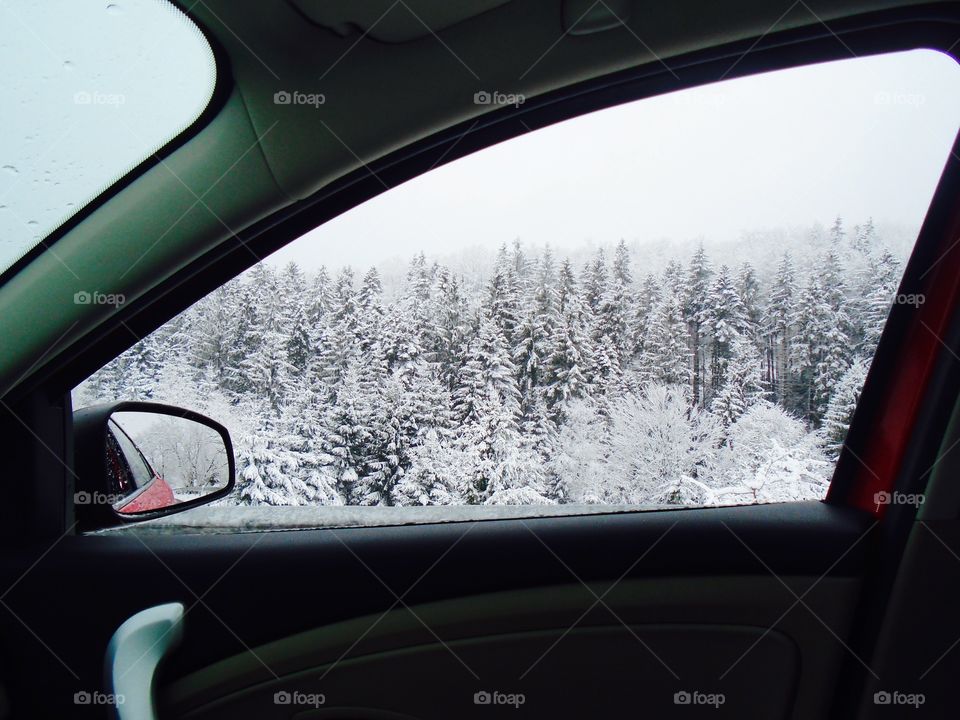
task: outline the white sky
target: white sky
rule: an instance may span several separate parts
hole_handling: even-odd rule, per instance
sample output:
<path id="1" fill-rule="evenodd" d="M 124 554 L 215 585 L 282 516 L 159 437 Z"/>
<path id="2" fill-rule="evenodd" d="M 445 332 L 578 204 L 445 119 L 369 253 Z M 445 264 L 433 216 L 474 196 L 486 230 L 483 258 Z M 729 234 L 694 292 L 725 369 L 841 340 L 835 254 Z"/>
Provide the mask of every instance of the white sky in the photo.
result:
<path id="1" fill-rule="evenodd" d="M 877 57 L 846 60 L 729 81 L 607 109 L 546 128 L 475 153 L 412 180 L 332 220 L 272 255 L 271 263 L 299 262 L 304 268 L 385 265 L 395 259 L 408 260 L 416 251 L 442 257 L 470 247 L 493 249 L 518 237 L 526 244 L 550 244 L 561 250 L 589 243 L 642 242 L 666 239 L 685 241 L 702 236 L 709 243 L 731 241 L 746 231 L 829 223 L 839 214 L 851 225 L 872 216 L 877 224 L 919 228 L 960 123 L 960 67 L 945 55 L 931 51 L 914 51 Z"/>

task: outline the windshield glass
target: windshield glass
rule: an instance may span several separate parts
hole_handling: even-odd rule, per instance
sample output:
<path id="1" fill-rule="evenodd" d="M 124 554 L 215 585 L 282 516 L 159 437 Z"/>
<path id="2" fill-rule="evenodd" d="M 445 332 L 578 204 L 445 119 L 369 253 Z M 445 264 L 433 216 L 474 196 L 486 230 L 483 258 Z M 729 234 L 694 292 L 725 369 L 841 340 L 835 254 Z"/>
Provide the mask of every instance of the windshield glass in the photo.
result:
<path id="1" fill-rule="evenodd" d="M 189 126 L 200 115 L 212 96 L 217 74 L 212 49 L 198 28 L 178 9 L 165 0 L 46 0 L 41 4 L 26 0 L 7 0 L 0 4 L 0 67 L 18 69 L 0 79 L 3 132 L 0 136 L 0 272 L 4 271 L 99 194 Z"/>

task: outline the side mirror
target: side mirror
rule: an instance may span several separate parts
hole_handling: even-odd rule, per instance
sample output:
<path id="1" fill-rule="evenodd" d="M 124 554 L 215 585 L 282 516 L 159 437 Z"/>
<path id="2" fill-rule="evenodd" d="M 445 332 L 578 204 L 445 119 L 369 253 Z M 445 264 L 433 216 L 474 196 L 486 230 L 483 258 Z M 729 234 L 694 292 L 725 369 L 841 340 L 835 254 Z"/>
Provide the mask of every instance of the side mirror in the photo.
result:
<path id="1" fill-rule="evenodd" d="M 168 515 L 211 502 L 228 494 L 235 485 L 235 462 L 229 433 L 221 424 L 195 412 L 162 404 L 139 402 L 121 402 L 79 409 L 73 414 L 75 467 L 77 480 L 74 502 L 78 528 L 85 532 Z"/>

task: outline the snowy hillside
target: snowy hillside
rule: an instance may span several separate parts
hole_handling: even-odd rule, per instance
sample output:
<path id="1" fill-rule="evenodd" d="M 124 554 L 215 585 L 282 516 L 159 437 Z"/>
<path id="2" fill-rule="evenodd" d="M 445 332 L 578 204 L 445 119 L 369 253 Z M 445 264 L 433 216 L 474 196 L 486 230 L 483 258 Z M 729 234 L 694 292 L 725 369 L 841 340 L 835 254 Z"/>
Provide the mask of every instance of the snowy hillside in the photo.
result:
<path id="1" fill-rule="evenodd" d="M 384 295 L 379 269 L 306 272 L 292 264 L 278 271 L 262 263 L 193 306 L 102 369 L 75 391 L 75 407 L 116 399 L 153 399 L 195 409 L 229 426 L 236 446 L 239 480 L 232 503 L 244 505 L 363 506 L 609 504 L 643 506 L 747 503 L 822 498 L 900 278 L 905 244 L 898 238 L 891 253 L 870 222 L 846 230 L 839 220 L 808 247 L 728 267 L 732 255 L 685 247 L 648 267 L 623 244 L 594 251 L 585 264 L 516 243 L 499 251 L 492 268 L 456 271 L 420 255 L 410 259 L 404 281 Z"/>

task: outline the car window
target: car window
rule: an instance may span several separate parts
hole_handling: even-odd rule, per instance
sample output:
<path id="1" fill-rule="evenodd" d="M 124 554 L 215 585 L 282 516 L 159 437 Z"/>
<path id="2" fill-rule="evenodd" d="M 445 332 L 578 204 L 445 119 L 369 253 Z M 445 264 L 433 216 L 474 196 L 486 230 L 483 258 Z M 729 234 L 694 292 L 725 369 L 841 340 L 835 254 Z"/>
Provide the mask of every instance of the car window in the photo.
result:
<path id="1" fill-rule="evenodd" d="M 123 429 L 111 419 L 108 424 L 112 440 L 116 442 L 121 452 L 125 467 L 129 470 L 135 488 L 140 489 L 144 487 L 153 479 L 154 475 L 142 454 L 140 450 Z"/>
<path id="2" fill-rule="evenodd" d="M 235 494 L 218 504 L 156 522 L 204 527 L 319 526 L 823 499 L 889 310 L 895 302 L 919 308 L 926 298 L 897 295 L 899 280 L 958 130 L 960 74 L 954 61 L 937 52 L 915 51 L 808 66 L 733 80 L 600 110 L 479 151 L 396 187 L 311 232 L 204 298 L 94 374 L 73 391 L 75 406 L 120 399 L 156 400 L 198 410 L 227 425 L 235 439 L 239 477 Z"/>
<path id="3" fill-rule="evenodd" d="M 210 101 L 216 80 L 215 58 L 207 40 L 187 16 L 167 0 L 45 0 L 42 4 L 25 0 L 6 0 L 0 4 L 0 67 L 17 69 L 0 78 L 0 105 L 3 109 L 3 131 L 0 135 L 0 273 L 8 268 L 102 192 L 193 123 Z"/>

